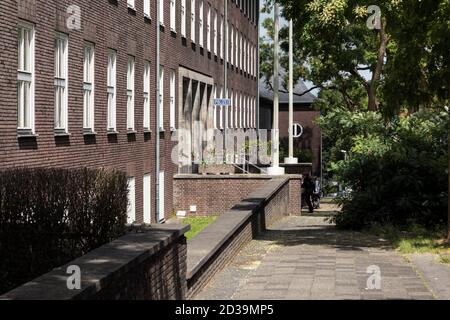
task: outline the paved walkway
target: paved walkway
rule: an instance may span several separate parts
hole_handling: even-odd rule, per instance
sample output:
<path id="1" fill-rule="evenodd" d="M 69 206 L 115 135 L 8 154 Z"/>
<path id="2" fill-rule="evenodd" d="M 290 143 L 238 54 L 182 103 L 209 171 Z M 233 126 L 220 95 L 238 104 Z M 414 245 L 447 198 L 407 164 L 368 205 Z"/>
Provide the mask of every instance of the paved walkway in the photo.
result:
<path id="1" fill-rule="evenodd" d="M 268 231 L 245 247 L 237 258 L 211 281 L 208 286 L 197 295 L 196 299 L 234 299 L 238 300 L 249 299 L 376 299 L 431 299 L 436 298 L 424 280 L 402 256 L 392 250 L 381 240 L 358 233 L 338 231 L 331 225 L 324 221 L 324 217 L 308 216 L 306 217 L 288 217 L 271 227 Z M 367 290 L 369 276 L 367 269 L 371 266 L 377 266 L 381 273 L 381 289 Z"/>

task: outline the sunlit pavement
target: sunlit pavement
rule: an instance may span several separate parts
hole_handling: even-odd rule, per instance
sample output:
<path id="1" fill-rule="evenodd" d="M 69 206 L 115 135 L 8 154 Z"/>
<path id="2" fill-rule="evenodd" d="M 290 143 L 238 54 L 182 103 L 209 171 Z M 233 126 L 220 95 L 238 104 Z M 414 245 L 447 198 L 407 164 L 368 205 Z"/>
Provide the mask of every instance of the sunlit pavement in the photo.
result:
<path id="1" fill-rule="evenodd" d="M 419 275 L 408 261 L 392 249 L 382 240 L 359 233 L 340 231 L 325 221 L 327 214 L 326 210 L 315 215 L 299 217 L 288 217 L 274 225 L 266 232 L 246 246 L 231 264 L 216 276 L 204 290 L 197 295 L 196 299 L 234 299 L 238 300 L 251 299 L 259 300 L 266 299 L 413 299 L 431 299 L 436 298 L 426 281 Z"/>

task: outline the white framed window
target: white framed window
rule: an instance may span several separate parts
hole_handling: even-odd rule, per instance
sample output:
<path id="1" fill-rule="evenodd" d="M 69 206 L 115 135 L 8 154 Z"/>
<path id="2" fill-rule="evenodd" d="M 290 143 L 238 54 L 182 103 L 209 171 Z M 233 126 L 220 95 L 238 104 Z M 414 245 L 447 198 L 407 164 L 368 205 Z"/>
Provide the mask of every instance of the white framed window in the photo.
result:
<path id="1" fill-rule="evenodd" d="M 159 23 L 162 25 L 164 25 L 164 0 L 159 0 Z"/>
<path id="2" fill-rule="evenodd" d="M 144 4 L 143 2 L 144 8 L 143 7 L 144 12 L 144 16 L 148 18 L 151 18 L 151 0 L 143 0 Z"/>
<path id="3" fill-rule="evenodd" d="M 135 0 L 127 0 L 127 4 L 129 8 L 134 9 L 135 9 Z"/>
<path id="4" fill-rule="evenodd" d="M 170 98 L 169 96 L 170 102 L 170 130 L 175 132 L 176 128 L 176 77 L 175 72 L 174 70 L 170 70 Z"/>
<path id="5" fill-rule="evenodd" d="M 236 68 L 239 68 L 239 49 L 240 51 L 239 44 L 239 33 L 237 29 L 236 28 L 235 37 L 235 60 L 234 65 L 235 63 Z"/>
<path id="6" fill-rule="evenodd" d="M 224 48 L 223 44 L 224 30 L 224 18 L 222 14 L 220 22 L 220 31 L 218 39 L 219 39 L 220 47 L 219 53 L 220 51 L 220 57 L 223 58 L 224 56 Z"/>
<path id="7" fill-rule="evenodd" d="M 204 43 L 204 5 L 203 0 L 200 0 L 199 9 L 199 43 L 200 47 L 203 47 Z"/>
<path id="8" fill-rule="evenodd" d="M 213 30 L 214 44 L 213 42 L 214 50 L 214 54 L 216 55 L 218 54 L 217 49 L 218 49 L 217 45 L 218 29 L 218 14 L 217 10 L 215 10 L 214 21 Z"/>
<path id="9" fill-rule="evenodd" d="M 220 113 L 219 119 L 219 123 L 220 129 L 224 129 L 224 110 L 223 106 L 219 106 L 219 115 Z M 221 85 L 218 90 L 220 100 L 223 96 L 223 88 Z"/>
<path id="10" fill-rule="evenodd" d="M 176 30 L 176 0 L 170 0 L 170 26 L 171 30 L 175 32 Z"/>
<path id="11" fill-rule="evenodd" d="M 196 27 L 195 23 L 196 17 L 196 5 L 195 1 L 197 0 L 191 0 L 191 41 L 195 43 L 196 41 Z"/>
<path id="12" fill-rule="evenodd" d="M 211 4 L 208 4 L 207 22 L 207 50 L 210 51 L 211 51 Z"/>
<path id="13" fill-rule="evenodd" d="M 114 132 L 116 129 L 116 67 L 117 53 L 115 50 L 109 49 L 108 52 L 108 56 L 107 79 L 107 130 Z"/>
<path id="14" fill-rule="evenodd" d="M 144 212 L 143 213 L 144 223 L 147 224 L 151 224 L 151 175 L 149 174 L 145 174 L 143 178 L 143 208 Z"/>
<path id="15" fill-rule="evenodd" d="M 83 122 L 83 128 L 93 132 L 94 128 L 94 113 L 95 115 L 94 106 L 94 81 L 95 67 L 94 44 L 87 42 L 84 45 L 84 79 L 83 83 L 84 97 Z"/>
<path id="16" fill-rule="evenodd" d="M 234 103 L 233 105 L 234 97 L 234 92 L 233 90 L 229 91 L 232 93 L 230 94 L 231 102 L 232 102 L 230 108 L 229 106 L 230 110 L 230 128 L 234 128 Z"/>
<path id="17" fill-rule="evenodd" d="M 186 0 L 181 0 L 181 35 L 184 37 L 186 37 Z"/>
<path id="18" fill-rule="evenodd" d="M 129 179 L 128 177 L 128 196 L 127 217 L 127 223 L 130 224 L 136 222 L 136 192 L 135 185 L 136 187 L 135 179 L 134 177 L 130 177 Z"/>
<path id="19" fill-rule="evenodd" d="M 234 26 L 232 25 L 230 29 L 230 64 L 233 65 L 234 65 L 234 32 Z"/>
<path id="20" fill-rule="evenodd" d="M 239 128 L 243 128 L 243 95 L 241 92 L 239 102 Z"/>
<path id="21" fill-rule="evenodd" d="M 160 126 L 159 130 L 164 130 L 164 68 L 162 65 L 160 68 L 159 93 L 159 122 Z"/>
<path id="22" fill-rule="evenodd" d="M 134 119 L 135 97 L 135 57 L 131 56 L 128 56 L 127 67 L 127 131 L 134 131 Z"/>
<path id="23" fill-rule="evenodd" d="M 238 123 L 239 117 L 239 111 L 238 107 L 239 99 L 239 95 L 237 91 L 236 90 L 234 97 L 235 98 L 233 102 L 234 108 L 234 114 L 235 118 L 234 120 L 235 128 L 239 128 L 239 121 Z"/>
<path id="24" fill-rule="evenodd" d="M 151 65 L 149 61 L 144 61 L 144 77 L 143 82 L 144 86 L 143 91 L 144 106 L 143 113 L 144 118 L 143 121 L 143 128 L 146 130 L 150 130 L 150 91 L 151 73 L 150 71 Z"/>
<path id="25" fill-rule="evenodd" d="M 35 53 L 34 50 L 34 26 L 24 22 L 19 22 L 18 27 L 18 59 L 17 82 L 18 89 L 17 94 L 18 101 L 17 108 L 18 115 L 17 122 L 17 126 L 18 130 L 23 130 L 29 133 L 34 133 L 34 58 Z"/>
<path id="26" fill-rule="evenodd" d="M 159 172 L 159 205 L 158 203 L 159 209 L 159 220 L 161 221 L 165 219 L 165 173 L 166 172 L 163 171 Z"/>
<path id="27" fill-rule="evenodd" d="M 55 130 L 59 133 L 68 133 L 68 127 L 67 123 L 68 117 L 67 107 L 68 103 L 68 35 L 61 33 L 56 33 L 54 44 L 54 56 L 55 60 L 54 71 L 54 86 L 55 108 Z"/>
<path id="28" fill-rule="evenodd" d="M 239 55 L 239 67 L 242 71 L 243 69 L 243 60 L 244 44 L 244 38 L 242 33 L 241 32 L 240 38 Z"/>

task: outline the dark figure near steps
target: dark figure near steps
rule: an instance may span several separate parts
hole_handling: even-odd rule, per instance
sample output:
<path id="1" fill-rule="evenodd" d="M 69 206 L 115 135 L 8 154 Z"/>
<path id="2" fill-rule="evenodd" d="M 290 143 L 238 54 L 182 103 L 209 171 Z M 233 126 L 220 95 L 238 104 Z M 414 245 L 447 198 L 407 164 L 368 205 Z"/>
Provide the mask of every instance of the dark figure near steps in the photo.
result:
<path id="1" fill-rule="evenodd" d="M 304 197 L 305 201 L 308 206 L 309 210 L 309 214 L 314 212 L 314 210 L 312 202 L 312 197 L 314 193 L 315 185 L 309 174 L 306 174 L 303 182 L 302 187 L 304 191 Z"/>

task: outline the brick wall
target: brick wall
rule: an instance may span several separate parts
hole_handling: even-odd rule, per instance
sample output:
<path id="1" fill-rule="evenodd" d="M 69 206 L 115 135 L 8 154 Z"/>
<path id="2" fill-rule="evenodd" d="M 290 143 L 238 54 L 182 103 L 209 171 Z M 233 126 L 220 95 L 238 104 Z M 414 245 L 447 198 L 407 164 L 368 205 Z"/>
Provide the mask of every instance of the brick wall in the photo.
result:
<path id="1" fill-rule="evenodd" d="M 256 175 L 210 176 L 188 175 L 177 175 L 174 179 L 174 207 L 176 211 L 186 211 L 188 215 L 197 215 L 201 216 L 212 215 L 220 215 L 230 209 L 251 193 L 266 183 L 271 178 L 267 176 Z M 197 205 L 197 213 L 189 213 L 191 205 Z"/>
<path id="2" fill-rule="evenodd" d="M 302 177 L 283 177 L 270 180 L 249 195 L 230 210 L 225 213 L 193 239 L 188 242 L 188 271 L 187 275 L 188 297 L 192 298 L 219 272 L 238 254 L 240 250 L 254 238 L 275 222 L 285 216 L 289 215 L 296 206 L 291 200 L 291 194 L 297 190 Z"/>
<path id="3" fill-rule="evenodd" d="M 136 11 L 128 10 L 126 1 L 104 0 L 1 0 L 0 8 L 0 102 L 0 169 L 14 166 L 79 167 L 113 167 L 124 171 L 136 180 L 136 215 L 138 223 L 143 221 L 143 175 L 151 174 L 152 223 L 156 220 L 156 173 L 155 169 L 156 155 L 156 64 L 156 0 L 151 0 L 151 19 L 144 19 L 142 1 L 136 1 Z M 161 28 L 161 64 L 166 69 L 178 70 L 181 66 L 213 78 L 218 84 L 222 84 L 224 71 L 223 61 L 192 45 L 190 39 L 190 1 L 187 1 L 187 40 L 181 37 L 180 1 L 176 1 L 176 32 L 170 32 L 170 14 L 169 1 L 164 1 L 165 28 Z M 20 18 L 35 25 L 35 127 L 38 137 L 23 139 L 17 138 L 17 24 Z M 56 30 L 69 35 L 68 126 L 70 136 L 56 137 L 54 133 L 54 60 L 53 43 Z M 95 136 L 83 136 L 83 46 L 85 40 L 95 44 Z M 169 130 L 169 72 L 165 72 L 164 126 L 166 130 L 161 136 L 161 170 L 165 170 L 165 217 L 173 213 L 173 176 L 178 170 L 171 160 L 171 152 L 174 145 Z M 109 48 L 117 50 L 117 135 L 108 135 L 106 131 L 107 121 L 107 52 Z M 126 121 L 126 68 L 128 55 L 135 56 L 135 120 L 136 134 L 127 134 Z M 258 39 L 257 28 L 234 3 L 229 2 L 229 22 L 238 27 L 256 46 Z M 150 108 L 152 133 L 145 133 L 143 129 L 143 72 L 144 60 L 151 61 Z M 238 89 L 256 97 L 257 85 L 256 78 L 229 66 L 229 89 Z M 82 30 L 71 30 L 66 28 L 67 8 L 71 5 L 78 5 L 81 9 Z M 215 0 L 212 4 L 221 12 L 223 3 Z M 206 19 L 204 19 L 205 39 L 206 45 Z M 180 100 L 176 89 L 176 99 Z M 200 11 L 197 5 L 197 18 Z"/>
<path id="4" fill-rule="evenodd" d="M 125 300 L 176 300 L 185 299 L 187 291 L 186 282 L 186 239 L 184 234 L 189 228 L 185 226 L 177 226 L 172 224 L 168 226 L 153 226 L 150 231 L 129 234 L 119 239 L 97 249 L 79 258 L 1 296 L 0 300 Z M 81 290 L 68 290 L 67 285 L 67 280 L 70 275 L 66 272 L 68 266 L 79 266 L 81 273 Z"/>

